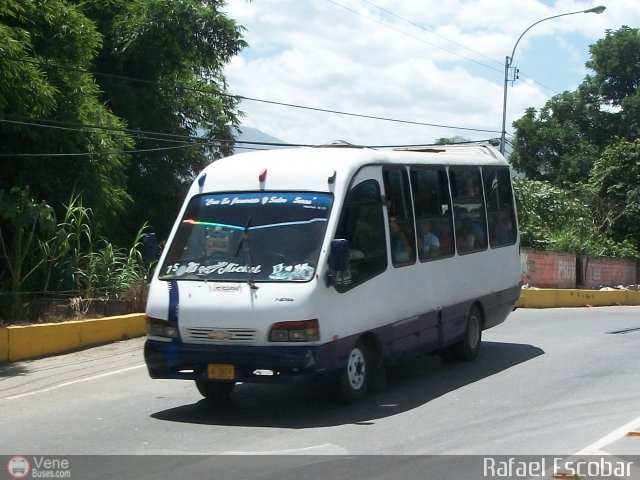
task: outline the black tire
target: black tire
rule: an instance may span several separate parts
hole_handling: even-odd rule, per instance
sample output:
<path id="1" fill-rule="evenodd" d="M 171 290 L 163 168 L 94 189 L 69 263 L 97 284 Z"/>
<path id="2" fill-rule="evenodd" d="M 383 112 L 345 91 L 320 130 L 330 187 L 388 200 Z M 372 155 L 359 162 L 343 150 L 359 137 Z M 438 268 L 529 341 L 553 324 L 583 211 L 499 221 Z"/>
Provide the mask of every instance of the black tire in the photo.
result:
<path id="1" fill-rule="evenodd" d="M 470 361 L 476 358 L 480 349 L 482 337 L 482 316 L 478 305 L 474 304 L 470 309 L 467 318 L 464 336 L 462 340 L 452 346 L 452 351 L 456 360 L 465 361 Z"/>
<path id="2" fill-rule="evenodd" d="M 218 402 L 227 401 L 235 386 L 235 382 L 215 381 L 211 381 L 195 380 L 196 387 L 202 396 L 211 401 Z"/>
<path id="3" fill-rule="evenodd" d="M 371 359 L 371 355 L 367 346 L 362 340 L 359 340 L 349 353 L 345 369 L 339 380 L 339 388 L 342 401 L 349 404 L 355 403 L 362 399 L 366 394 L 369 388 L 373 366 Z"/>

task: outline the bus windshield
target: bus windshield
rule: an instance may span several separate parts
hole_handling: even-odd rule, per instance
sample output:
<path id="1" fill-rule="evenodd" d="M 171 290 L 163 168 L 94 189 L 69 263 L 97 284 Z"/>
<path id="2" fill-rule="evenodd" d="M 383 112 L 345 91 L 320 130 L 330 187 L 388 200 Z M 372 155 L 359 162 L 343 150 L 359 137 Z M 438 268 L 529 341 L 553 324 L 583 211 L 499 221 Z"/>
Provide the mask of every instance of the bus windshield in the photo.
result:
<path id="1" fill-rule="evenodd" d="M 269 282 L 279 281 L 302 282 L 311 280 L 314 276 L 333 198 L 327 193 L 253 192 L 245 193 L 204 194 L 191 198 L 159 273 L 160 280 L 187 280 Z"/>

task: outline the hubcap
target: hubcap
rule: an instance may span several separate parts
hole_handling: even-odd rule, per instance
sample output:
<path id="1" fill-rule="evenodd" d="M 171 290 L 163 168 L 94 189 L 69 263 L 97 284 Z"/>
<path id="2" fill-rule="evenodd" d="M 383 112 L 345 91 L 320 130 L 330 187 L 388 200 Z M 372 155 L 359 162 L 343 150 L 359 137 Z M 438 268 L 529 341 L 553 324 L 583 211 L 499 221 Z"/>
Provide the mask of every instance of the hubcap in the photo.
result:
<path id="1" fill-rule="evenodd" d="M 478 317 L 474 313 L 469 317 L 468 324 L 468 335 L 469 345 L 473 350 L 478 346 L 479 340 L 480 329 Z"/>
<path id="2" fill-rule="evenodd" d="M 354 348 L 350 354 L 347 366 L 347 375 L 350 385 L 353 390 L 358 390 L 362 388 L 364 384 L 366 375 L 366 367 L 364 353 L 358 348 Z"/>

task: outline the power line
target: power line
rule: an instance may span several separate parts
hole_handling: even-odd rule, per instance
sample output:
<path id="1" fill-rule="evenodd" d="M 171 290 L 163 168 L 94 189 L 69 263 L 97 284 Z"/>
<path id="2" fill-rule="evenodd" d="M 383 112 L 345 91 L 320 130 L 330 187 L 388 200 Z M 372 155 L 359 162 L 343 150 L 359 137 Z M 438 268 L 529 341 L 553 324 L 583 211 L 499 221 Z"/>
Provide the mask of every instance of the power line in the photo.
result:
<path id="1" fill-rule="evenodd" d="M 58 153 L 34 153 L 0 154 L 0 157 L 51 157 L 74 156 L 109 155 L 127 153 L 138 153 L 156 151 L 160 151 L 198 146 L 216 146 L 220 143 L 233 143 L 238 145 L 238 149 L 249 150 L 265 150 L 265 148 L 257 148 L 257 146 L 270 147 L 313 147 L 318 146 L 313 144 L 299 144 L 280 142 L 264 142 L 221 139 L 207 139 L 200 137 L 183 136 L 183 138 L 196 142 L 187 143 L 172 139 L 163 139 L 147 138 L 145 139 L 183 143 L 182 145 L 149 149 L 127 150 L 104 152 Z M 85 132 L 84 128 L 125 131 L 129 129 L 110 127 L 104 127 L 93 125 L 86 125 L 70 122 L 65 122 L 42 119 L 29 119 L 30 121 L 9 120 L 0 118 L 0 122 L 36 127 L 81 132 Z M 357 145 L 362 147 L 379 149 L 424 146 L 424 144 L 396 144 L 392 145 Z M 488 139 L 460 143 L 475 143 L 492 140 Z M 40 121 L 64 124 L 65 126 L 55 124 L 37 123 Z"/>
<path id="2" fill-rule="evenodd" d="M 56 153 L 30 153 L 0 154 L 0 157 L 58 157 L 103 155 L 130 154 L 170 150 L 202 146 L 220 146 L 220 144 L 228 144 L 285 147 L 310 147 L 315 145 L 271 142 L 260 142 L 223 139 L 209 139 L 200 137 L 171 135 L 173 137 L 179 137 L 190 141 L 186 142 L 174 139 L 157 138 L 142 136 L 139 139 L 178 143 L 182 145 L 167 147 L 162 147 L 146 149 L 124 150 L 105 152 Z M 23 120 L 10 120 L 0 117 L 0 123 L 18 124 L 26 126 L 86 133 L 86 129 L 126 132 L 136 132 L 138 131 L 122 128 L 92 125 L 43 119 L 27 118 Z M 260 149 L 249 147 L 237 147 L 245 149 Z M 157 132 L 144 132 L 153 135 Z"/>
<path id="3" fill-rule="evenodd" d="M 149 140 L 179 143 L 183 143 L 183 140 L 203 140 L 199 137 L 186 135 L 172 134 L 131 129 L 120 127 L 76 123 L 74 122 L 35 118 L 10 115 L 6 115 L 5 118 L 0 118 L 0 122 L 30 126 L 43 127 L 53 129 L 82 132 L 89 130 L 100 130 L 130 134 L 142 140 Z M 6 117 L 12 118 L 16 120 L 7 119 Z"/>
<path id="4" fill-rule="evenodd" d="M 360 0 L 365 3 L 380 10 L 385 13 L 409 24 L 433 35 L 482 57 L 501 66 L 502 63 L 468 47 L 437 33 L 430 29 L 412 21 L 367 0 Z M 467 59 L 468 58 L 457 53 L 446 50 L 437 45 L 433 45 L 434 47 L 442 49 L 457 56 Z M 482 63 L 476 62 L 483 66 L 501 73 L 503 71 L 501 70 Z"/>
<path id="5" fill-rule="evenodd" d="M 425 122 L 414 121 L 347 112 L 276 101 L 255 98 L 239 95 L 233 95 L 222 92 L 217 92 L 218 95 L 232 98 L 238 100 L 243 100 L 263 103 L 318 112 L 382 121 L 433 127 L 451 129 L 465 131 L 471 131 L 489 133 L 500 133 L 502 131 L 445 125 Z M 16 61 L 56 67 L 99 76 L 102 76 L 161 87 L 164 85 L 160 82 L 141 79 L 125 76 L 87 70 L 51 64 L 34 60 L 21 59 L 4 55 L 0 55 L 0 57 L 12 59 Z M 193 91 L 199 93 L 210 94 L 212 92 L 192 87 L 181 85 L 180 88 L 189 91 Z M 170 134 L 158 134 L 159 135 L 172 135 Z"/>
<path id="6" fill-rule="evenodd" d="M 135 134 L 140 138 L 146 140 L 152 140 L 179 143 L 185 143 L 177 139 L 191 140 L 203 145 L 216 145 L 219 143 L 233 143 L 275 146 L 315 146 L 311 144 L 304 144 L 280 142 L 262 142 L 246 141 L 234 139 L 225 139 L 215 138 L 209 139 L 204 137 L 163 133 L 146 131 L 116 127 L 84 124 L 72 122 L 47 119 L 43 119 L 8 115 L 8 117 L 22 119 L 20 120 L 8 120 L 5 118 L 0 118 L 0 122 L 48 128 L 83 132 L 87 129 L 107 130 Z M 152 135 L 172 137 L 170 138 L 156 138 Z"/>
<path id="7" fill-rule="evenodd" d="M 295 108 L 299 108 L 314 111 L 362 118 L 399 123 L 434 127 L 468 131 L 472 131 L 490 133 L 501 133 L 501 131 L 485 129 L 471 128 L 446 125 L 437 124 L 384 117 L 344 112 L 335 110 L 312 107 L 273 101 L 263 100 L 242 96 L 237 97 L 247 100 L 260 102 L 283 106 Z"/>
<path id="8" fill-rule="evenodd" d="M 363 14 L 333 0 L 325 0 L 328 2 L 366 19 L 374 22 L 396 32 L 409 37 L 436 48 L 487 68 L 500 72 L 500 70 L 468 57 L 425 40 L 421 38 L 399 29 L 372 17 Z M 388 11 L 376 6 L 377 5 L 369 4 L 378 8 L 379 8 L 389 14 L 397 17 L 398 18 L 402 18 Z M 425 29 L 412 22 L 409 23 L 420 28 Z"/>
<path id="9" fill-rule="evenodd" d="M 153 152 L 179 149 L 186 148 L 190 148 L 195 145 L 191 144 L 187 145 L 168 147 L 162 147 L 150 149 L 144 149 L 126 150 L 102 152 L 90 152 L 68 153 L 27 153 L 5 154 L 0 153 L 0 157 L 22 158 L 27 157 L 73 157 L 88 156 L 109 155 L 132 154 Z"/>
<path id="10" fill-rule="evenodd" d="M 333 0 L 327 0 L 327 1 L 352 13 L 372 21 L 392 30 L 431 46 L 491 70 L 501 73 L 503 73 L 503 68 L 499 69 L 468 57 L 459 53 L 434 44 L 396 28 L 384 22 L 360 13 Z M 421 25 L 367 0 L 360 0 L 363 2 L 391 16 L 442 39 L 482 57 L 498 65 L 502 65 L 502 63 L 466 46 L 437 33 Z M 559 93 L 524 73 L 520 73 L 522 77 L 527 78 L 534 84 L 530 86 L 549 98 L 548 94 L 536 86 L 539 86 L 554 94 Z"/>

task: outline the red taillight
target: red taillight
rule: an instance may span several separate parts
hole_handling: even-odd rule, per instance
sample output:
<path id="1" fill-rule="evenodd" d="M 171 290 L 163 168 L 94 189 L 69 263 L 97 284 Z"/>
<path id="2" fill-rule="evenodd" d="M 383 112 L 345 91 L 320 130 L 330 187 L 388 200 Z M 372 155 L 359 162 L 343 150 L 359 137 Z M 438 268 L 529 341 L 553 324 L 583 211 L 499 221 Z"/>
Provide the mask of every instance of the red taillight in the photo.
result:
<path id="1" fill-rule="evenodd" d="M 317 319 L 302 321 L 280 322 L 273 324 L 269 334 L 269 341 L 274 342 L 312 342 L 320 340 L 319 324 Z"/>

